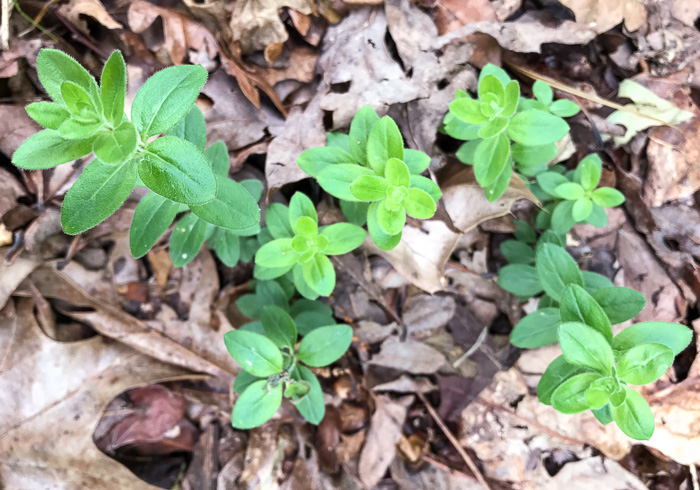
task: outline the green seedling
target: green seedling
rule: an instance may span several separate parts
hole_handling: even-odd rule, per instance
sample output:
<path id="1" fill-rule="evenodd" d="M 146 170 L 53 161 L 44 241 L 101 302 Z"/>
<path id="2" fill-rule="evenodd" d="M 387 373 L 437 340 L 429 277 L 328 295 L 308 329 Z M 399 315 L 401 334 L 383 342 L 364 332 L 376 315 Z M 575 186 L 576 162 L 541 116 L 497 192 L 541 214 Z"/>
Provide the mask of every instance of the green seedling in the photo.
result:
<path id="1" fill-rule="evenodd" d="M 335 325 L 321 326 L 310 330 L 296 347 L 298 326 L 290 315 L 278 306 L 268 305 L 263 308 L 260 322 L 248 324 L 237 330 L 226 333 L 224 338 L 228 351 L 243 369 L 235 379 L 234 390 L 240 394 L 232 413 L 232 423 L 235 428 L 248 429 L 261 425 L 271 418 L 279 408 L 283 397 L 289 399 L 297 408 L 303 417 L 312 424 L 319 424 L 326 412 L 321 386 L 317 378 L 308 367 L 324 367 L 334 362 L 346 352 L 352 341 L 352 329 L 346 325 Z"/>
<path id="2" fill-rule="evenodd" d="M 407 214 L 418 219 L 428 219 L 434 215 L 441 193 L 439 186 L 430 179 L 421 175 L 430 165 L 430 157 L 422 152 L 404 148 L 403 139 L 396 123 L 388 116 L 380 118 L 371 107 L 365 106 L 354 116 L 347 138 L 336 133 L 329 133 L 328 146 L 309 149 L 302 153 L 297 161 L 301 169 L 309 175 L 316 178 L 320 186 L 328 193 L 340 199 L 343 211 L 350 222 L 361 225 L 366 222 L 370 236 L 377 246 L 386 250 L 393 249 L 400 241 Z"/>
<path id="3" fill-rule="evenodd" d="M 255 256 L 256 266 L 256 279 L 273 279 L 292 271 L 294 284 L 301 295 L 308 299 L 313 300 L 320 296 L 330 296 L 335 286 L 335 271 L 328 256 L 345 254 L 359 247 L 366 239 L 366 232 L 361 227 L 348 223 L 338 223 L 319 228 L 317 215 L 313 204 L 307 196 L 298 192 L 291 198 L 289 208 L 280 204 L 271 204 L 266 211 L 266 223 L 273 240 L 261 246 Z"/>
<path id="4" fill-rule="evenodd" d="M 134 225 L 140 233 L 148 233 L 169 219 L 168 227 L 183 204 L 201 210 L 202 218 L 215 225 L 240 230 L 255 226 L 259 220 L 259 209 L 254 199 L 236 183 L 217 176 L 204 153 L 203 124 L 194 137 L 175 128 L 182 119 L 187 117 L 207 78 L 207 71 L 200 66 L 174 66 L 160 71 L 147 80 L 136 95 L 131 110 L 131 119 L 123 112 L 127 84 L 126 67 L 122 54 L 115 50 L 105 64 L 99 86 L 91 74 L 65 53 L 45 48 L 38 56 L 37 67 L 40 82 L 53 101 L 33 103 L 27 106 L 27 113 L 45 129 L 28 138 L 13 154 L 12 161 L 18 167 L 29 170 L 47 169 L 91 154 L 95 157 L 65 196 L 60 220 L 66 233 L 77 234 L 94 227 L 115 212 L 127 198 L 138 182 L 153 190 L 153 196 L 147 198 L 139 216 L 148 222 Z M 221 212 L 222 206 L 233 213 L 225 218 Z M 146 254 L 144 243 L 135 255 Z M 206 230 L 198 230 L 199 235 L 206 235 Z M 166 131 L 166 136 L 152 138 Z"/>
<path id="5" fill-rule="evenodd" d="M 542 82 L 535 84 L 535 93 L 539 100 L 522 99 L 518 82 L 510 79 L 503 69 L 488 64 L 481 72 L 476 100 L 464 91 L 458 91 L 448 113 L 445 117 L 442 129 L 445 133 L 457 139 L 467 140 L 455 154 L 464 164 L 473 165 L 476 180 L 485 190 L 487 199 L 492 203 L 507 190 L 514 169 L 526 176 L 546 169 L 546 163 L 552 160 L 557 154 L 556 142 L 568 135 L 569 125 L 559 116 L 574 115 L 579 107 L 569 101 L 561 100 L 554 102 L 551 88 Z"/>

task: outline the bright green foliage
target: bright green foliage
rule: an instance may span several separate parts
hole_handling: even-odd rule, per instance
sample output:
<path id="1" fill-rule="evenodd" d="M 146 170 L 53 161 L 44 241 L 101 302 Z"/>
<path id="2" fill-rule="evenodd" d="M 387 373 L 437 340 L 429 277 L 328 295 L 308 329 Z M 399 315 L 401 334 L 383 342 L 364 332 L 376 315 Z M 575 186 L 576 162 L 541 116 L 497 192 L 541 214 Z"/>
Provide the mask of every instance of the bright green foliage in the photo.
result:
<path id="1" fill-rule="evenodd" d="M 321 367 L 333 363 L 346 352 L 352 341 L 352 329 L 346 325 L 326 325 L 315 328 L 306 334 L 297 347 L 297 323 L 284 308 L 275 304 L 268 304 L 260 310 L 261 321 L 245 325 L 239 329 L 226 333 L 224 339 L 228 351 L 244 370 L 238 374 L 233 390 L 240 394 L 232 413 L 232 425 L 242 430 L 262 425 L 278 410 L 283 397 L 290 399 L 305 419 L 314 424 L 320 423 L 326 411 L 320 383 L 314 374 L 301 363 L 314 367 Z M 286 296 L 283 290 L 270 287 L 264 292 L 259 285 L 256 291 L 263 298 L 273 299 L 279 304 L 286 304 Z M 277 283 L 269 280 L 269 286 Z"/>
<path id="2" fill-rule="evenodd" d="M 273 279 L 292 271 L 294 283 L 301 295 L 308 299 L 313 300 L 320 296 L 330 296 L 335 286 L 335 271 L 328 256 L 345 254 L 360 246 L 365 241 L 366 233 L 361 227 L 348 223 L 339 223 L 319 228 L 316 212 L 312 202 L 305 194 L 295 193 L 288 208 L 280 204 L 270 205 L 266 213 L 266 222 L 273 239 L 261 247 L 255 255 L 256 267 L 255 276 L 259 279 Z"/>
<path id="3" fill-rule="evenodd" d="M 134 256 L 143 256 L 172 222 L 180 206 L 171 205 L 171 201 L 188 205 L 207 224 L 202 224 L 190 217 L 181 218 L 179 230 L 188 229 L 187 236 L 174 236 L 180 264 L 186 263 L 183 255 L 192 258 L 197 254 L 196 245 L 211 237 L 215 226 L 238 232 L 245 229 L 255 234 L 259 216 L 256 200 L 241 186 L 214 169 L 203 152 L 206 139 L 203 116 L 193 105 L 207 78 L 207 71 L 200 66 L 178 66 L 166 68 L 148 79 L 138 92 L 131 109 L 131 121 L 124 112 L 127 78 L 126 64 L 120 52 L 114 51 L 104 65 L 99 86 L 93 76 L 68 55 L 57 50 L 43 49 L 38 56 L 37 67 L 40 82 L 53 101 L 33 103 L 27 107 L 27 113 L 46 129 L 28 138 L 14 153 L 12 160 L 18 167 L 29 170 L 47 169 L 94 153 L 95 157 L 65 197 L 61 220 L 66 233 L 77 234 L 97 225 L 116 211 L 127 198 L 138 181 L 144 184 L 161 197 L 148 196 L 137 209 L 132 227 L 140 235 L 130 237 Z M 217 233 L 215 242 L 219 248 L 236 249 L 236 244 L 228 246 L 230 232 Z M 166 131 L 168 135 L 150 140 L 154 136 Z M 231 261 L 236 254 L 223 254 Z"/>
<path id="4" fill-rule="evenodd" d="M 579 109 L 573 102 L 566 100 L 553 101 L 553 93 L 549 86 L 539 81 L 534 84 L 533 91 L 538 100 L 532 100 L 521 97 L 518 82 L 510 79 L 503 70 L 488 64 L 481 72 L 478 85 L 477 98 L 473 100 L 465 91 L 458 91 L 450 105 L 441 130 L 454 138 L 466 141 L 455 154 L 464 163 L 473 166 L 476 180 L 485 190 L 487 199 L 492 202 L 499 198 L 507 189 L 514 169 L 522 175 L 531 176 L 546 169 L 546 163 L 552 160 L 557 154 L 556 142 L 562 139 L 569 131 L 569 125 L 561 118 L 575 115 Z"/>
<path id="5" fill-rule="evenodd" d="M 301 169 L 316 179 L 325 191 L 341 200 L 341 208 L 351 223 L 361 226 L 366 222 L 370 236 L 377 246 L 386 250 L 392 249 L 400 242 L 407 215 L 419 219 L 428 219 L 434 215 L 441 195 L 440 189 L 431 179 L 421 176 L 431 163 L 428 155 L 412 149 L 405 149 L 401 134 L 395 122 L 388 116 L 380 118 L 369 105 L 359 110 L 353 119 L 348 137 L 335 133 L 329 133 L 328 146 L 309 149 L 302 153 L 297 161 Z"/>

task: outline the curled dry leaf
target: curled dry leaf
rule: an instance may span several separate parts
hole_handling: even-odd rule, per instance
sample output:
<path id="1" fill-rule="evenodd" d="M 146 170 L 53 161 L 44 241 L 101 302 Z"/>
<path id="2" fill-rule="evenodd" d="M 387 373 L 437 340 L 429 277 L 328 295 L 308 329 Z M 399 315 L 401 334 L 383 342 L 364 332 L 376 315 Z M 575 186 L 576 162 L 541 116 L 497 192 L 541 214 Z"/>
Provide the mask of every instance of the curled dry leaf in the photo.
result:
<path id="1" fill-rule="evenodd" d="M 594 29 L 596 33 L 603 33 L 611 29 L 624 21 L 625 28 L 629 31 L 636 31 L 646 24 L 647 18 L 647 10 L 642 1 L 638 0 L 623 0 L 611 2 L 596 0 L 560 0 L 561 3 L 573 11 L 577 22 Z"/>
<path id="2" fill-rule="evenodd" d="M 443 355 L 437 350 L 429 346 L 424 343 L 409 337 L 403 342 L 396 337 L 390 337 L 382 343 L 380 352 L 371 358 L 370 363 L 376 365 L 394 369 L 414 374 L 434 374 L 446 361 Z"/>
<path id="3" fill-rule="evenodd" d="M 3 355 L 0 367 L 0 418 L 3 422 L 3 430 L 0 436 L 0 478 L 6 488 L 98 488 L 106 490 L 120 490 L 127 488 L 137 490 L 154 488 L 144 482 L 119 463 L 100 452 L 93 443 L 92 432 L 107 404 L 116 396 L 128 388 L 187 374 L 182 368 L 166 364 L 144 355 L 122 344 L 100 336 L 78 342 L 54 342 L 43 333 L 34 319 L 32 300 L 23 299 L 7 304 L 0 315 L 0 324 L 12 335 L 3 335 L 0 344 Z"/>
<path id="4" fill-rule="evenodd" d="M 81 16 L 87 16 L 93 18 L 103 26 L 109 29 L 120 29 L 124 27 L 110 15 L 102 3 L 98 0 L 71 0 L 70 2 L 59 7 L 59 13 L 65 17 L 84 34 L 91 35 L 87 23 Z"/>

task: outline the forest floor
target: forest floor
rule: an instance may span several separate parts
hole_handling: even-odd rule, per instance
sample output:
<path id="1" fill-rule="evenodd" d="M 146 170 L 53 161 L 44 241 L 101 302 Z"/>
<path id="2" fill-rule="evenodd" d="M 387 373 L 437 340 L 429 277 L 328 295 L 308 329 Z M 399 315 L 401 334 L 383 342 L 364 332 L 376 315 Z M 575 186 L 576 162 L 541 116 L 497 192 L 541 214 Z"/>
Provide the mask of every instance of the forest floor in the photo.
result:
<path id="1" fill-rule="evenodd" d="M 560 353 L 556 345 L 524 352 L 510 345 L 508 334 L 532 304 L 523 304 L 496 284 L 497 269 L 505 263 L 498 246 L 514 232 L 513 217 L 530 217 L 536 208 L 522 188 L 510 188 L 502 200 L 492 205 L 454 154 L 458 143 L 437 131 L 457 88 L 475 92 L 478 69 L 491 62 L 506 69 L 529 95 L 534 76 L 554 80 L 556 97 L 572 99 L 585 110 L 569 120 L 571 131 L 557 158 L 569 167 L 594 151 L 603 159 L 603 183 L 624 192 L 626 204 L 608 211 L 607 227 L 576 226 L 567 237 L 568 248 L 582 267 L 644 293 L 648 304 L 636 319 L 680 322 L 700 333 L 700 133 L 700 0 L 416 0 L 153 0 L 21 0 L 19 9 L 4 1 L 0 62 L 0 478 L 2 488 L 122 489 L 171 488 L 196 489 L 478 489 L 481 475 L 491 489 L 544 489 L 637 488 L 698 490 L 700 455 L 700 365 L 695 340 L 660 380 L 642 389 L 658 423 L 651 441 L 633 442 L 612 424 L 601 426 L 590 413 L 564 416 L 537 401 L 535 386 L 546 365 Z M 232 382 L 240 368 L 227 353 L 222 334 L 248 321 L 236 308 L 235 300 L 250 290 L 251 264 L 226 267 L 205 247 L 184 269 L 172 266 L 166 237 L 142 260 L 130 256 L 128 232 L 139 190 L 113 217 L 75 238 L 61 232 L 60 201 L 85 166 L 82 160 L 42 172 L 21 172 L 9 162 L 13 151 L 39 127 L 25 114 L 24 105 L 47 98 L 36 76 L 37 53 L 46 46 L 64 50 L 97 75 L 113 49 L 124 52 L 129 74 L 128 106 L 145 79 L 166 65 L 189 63 L 204 65 L 210 76 L 197 103 L 207 120 L 209 142 L 222 139 L 229 150 L 232 178 L 258 178 L 265 184 L 263 203 L 284 201 L 301 188 L 317 202 L 321 222 L 337 206 L 295 164 L 302 150 L 325 144 L 327 131 L 346 131 L 355 112 L 366 103 L 396 119 L 408 146 L 431 155 L 430 173 L 440 181 L 452 227 L 440 220 L 409 224 L 400 247 L 387 253 L 366 246 L 336 262 L 337 287 L 326 303 L 355 333 L 351 350 L 332 367 L 315 370 L 323 385 L 327 414 L 318 427 L 307 424 L 289 404 L 262 427 L 243 432 L 231 428 Z M 614 102 L 659 117 L 666 108 L 618 97 L 619 85 L 630 78 L 692 116 L 672 127 L 628 111 L 623 123 L 608 121 Z"/>

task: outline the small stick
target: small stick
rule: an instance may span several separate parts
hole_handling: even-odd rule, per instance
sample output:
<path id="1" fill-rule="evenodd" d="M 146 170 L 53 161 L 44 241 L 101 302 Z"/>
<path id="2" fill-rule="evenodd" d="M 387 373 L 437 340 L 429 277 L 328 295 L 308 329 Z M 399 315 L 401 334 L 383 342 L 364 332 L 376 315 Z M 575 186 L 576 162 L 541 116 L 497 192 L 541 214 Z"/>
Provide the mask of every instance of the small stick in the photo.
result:
<path id="1" fill-rule="evenodd" d="M 485 490 L 490 490 L 490 488 L 483 476 L 473 461 L 461 445 L 455 436 L 451 432 L 439 415 L 421 392 L 416 392 L 417 396 L 419 397 L 426 407 L 431 416 L 451 443 L 453 445 L 472 472 L 477 480 Z"/>
<path id="2" fill-rule="evenodd" d="M 689 467 L 692 482 L 693 486 L 693 490 L 700 490 L 700 484 L 698 483 L 698 479 L 697 468 L 695 464 L 690 464 Z"/>

